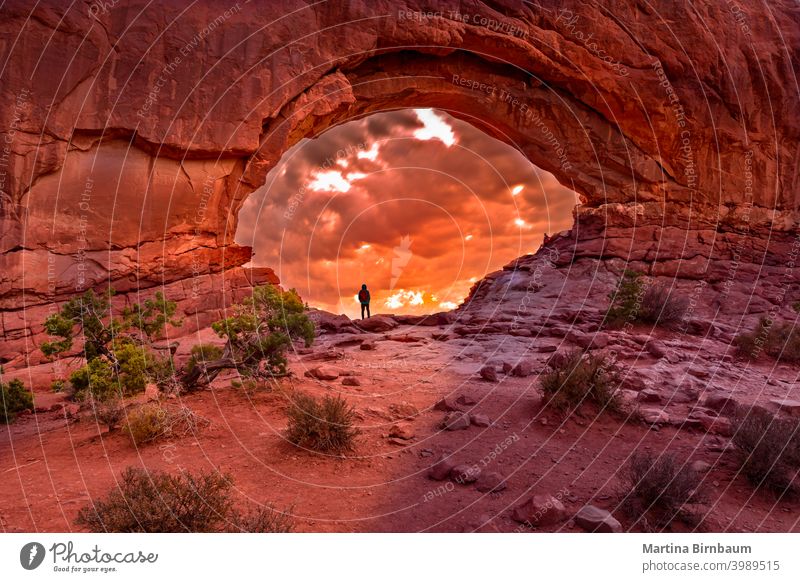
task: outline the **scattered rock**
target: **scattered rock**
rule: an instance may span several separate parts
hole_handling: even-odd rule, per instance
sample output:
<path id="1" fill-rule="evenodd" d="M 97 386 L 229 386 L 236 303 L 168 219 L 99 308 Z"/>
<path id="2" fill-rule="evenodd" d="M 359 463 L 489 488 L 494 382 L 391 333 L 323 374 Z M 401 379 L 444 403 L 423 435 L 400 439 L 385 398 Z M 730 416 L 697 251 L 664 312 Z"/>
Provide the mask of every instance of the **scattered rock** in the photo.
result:
<path id="1" fill-rule="evenodd" d="M 705 379 L 709 377 L 711 373 L 707 369 L 698 367 L 697 366 L 693 366 L 688 369 L 688 374 L 696 377 L 701 379 Z"/>
<path id="2" fill-rule="evenodd" d="M 342 379 L 342 385 L 345 386 L 361 386 L 361 382 L 360 381 L 357 377 L 351 376 L 347 376 Z"/>
<path id="3" fill-rule="evenodd" d="M 468 429 L 470 426 L 470 418 L 468 414 L 461 412 L 450 412 L 445 417 L 442 424 L 442 428 L 451 431 Z"/>
<path id="4" fill-rule="evenodd" d="M 508 487 L 504 477 L 501 473 L 494 471 L 489 472 L 482 472 L 476 482 L 476 488 L 478 491 L 486 493 L 491 492 L 499 492 L 504 490 Z"/>
<path id="5" fill-rule="evenodd" d="M 332 368 L 325 366 L 319 366 L 306 371 L 305 375 L 319 380 L 330 381 L 335 380 L 339 377 L 339 373 Z"/>
<path id="6" fill-rule="evenodd" d="M 731 420 L 727 417 L 722 416 L 714 417 L 709 415 L 701 414 L 696 417 L 708 433 L 728 437 L 733 436 L 733 426 Z"/>
<path id="7" fill-rule="evenodd" d="M 434 409 L 448 412 L 451 411 L 456 411 L 460 410 L 460 408 L 455 397 L 450 396 L 446 396 L 440 400 L 434 405 Z"/>
<path id="8" fill-rule="evenodd" d="M 639 413 L 642 419 L 646 424 L 655 425 L 659 425 L 668 424 L 670 419 L 668 413 L 662 409 L 654 408 L 640 408 Z"/>
<path id="9" fill-rule="evenodd" d="M 459 395 L 456 400 L 457 404 L 461 406 L 474 406 L 477 402 L 473 397 L 466 395 Z"/>
<path id="10" fill-rule="evenodd" d="M 431 467 L 428 473 L 428 477 L 433 480 L 442 481 L 448 478 L 452 470 L 455 466 L 455 464 L 452 460 L 450 453 L 443 453 L 439 460 Z"/>
<path id="11" fill-rule="evenodd" d="M 712 465 L 705 461 L 701 460 L 697 460 L 692 462 L 690 466 L 691 470 L 692 470 L 698 473 L 707 473 L 711 469 Z"/>
<path id="12" fill-rule="evenodd" d="M 403 419 L 412 419 L 419 415 L 419 411 L 417 407 L 412 404 L 405 401 L 401 401 L 403 402 L 390 404 L 388 410 L 392 418 L 396 420 Z"/>
<path id="13" fill-rule="evenodd" d="M 512 516 L 514 520 L 531 526 L 541 526 L 554 525 L 564 521 L 566 518 L 566 510 L 563 504 L 556 498 L 548 494 L 542 494 L 540 495 L 534 495 L 525 502 L 514 509 Z"/>
<path id="14" fill-rule="evenodd" d="M 410 424 L 404 423 L 399 423 L 392 426 L 389 431 L 389 438 L 396 438 L 404 440 L 412 440 L 415 436 L 415 432 L 413 428 Z"/>
<path id="15" fill-rule="evenodd" d="M 619 521 L 614 518 L 609 511 L 590 505 L 586 505 L 579 510 L 574 519 L 577 525 L 586 531 L 592 532 L 613 533 L 618 533 L 622 531 L 622 527 Z"/>
<path id="16" fill-rule="evenodd" d="M 511 363 L 507 362 L 503 362 L 502 365 L 502 371 L 504 374 L 508 374 L 513 370 L 513 366 Z"/>
<path id="17" fill-rule="evenodd" d="M 365 341 L 360 344 L 360 349 L 366 351 L 371 351 L 376 349 L 376 343 L 371 341 Z"/>
<path id="18" fill-rule="evenodd" d="M 492 424 L 488 416 L 484 414 L 479 413 L 477 414 L 472 414 L 470 418 L 473 425 L 480 427 L 488 427 Z"/>
<path id="19" fill-rule="evenodd" d="M 481 469 L 476 465 L 460 464 L 454 467 L 453 467 L 450 473 L 450 478 L 455 482 L 462 485 L 466 484 L 473 483 L 478 479 L 481 473 Z"/>
<path id="20" fill-rule="evenodd" d="M 490 365 L 485 365 L 480 369 L 479 373 L 482 379 L 491 382 L 496 382 L 498 378 L 497 371 L 495 367 Z"/>
<path id="21" fill-rule="evenodd" d="M 331 361 L 343 359 L 345 355 L 344 351 L 340 350 L 333 349 L 329 349 L 321 352 L 315 352 L 310 354 L 303 357 L 303 361 Z"/>
<path id="22" fill-rule="evenodd" d="M 511 372 L 513 376 L 520 377 L 525 377 L 530 376 L 533 372 L 533 364 L 528 361 L 521 361 L 514 366 Z"/>
<path id="23" fill-rule="evenodd" d="M 538 347 L 537 351 L 540 353 L 552 353 L 557 351 L 558 347 L 554 345 L 545 345 Z"/>
<path id="24" fill-rule="evenodd" d="M 731 414 L 737 409 L 739 404 L 737 400 L 732 397 L 729 393 L 721 392 L 711 392 L 703 395 L 699 402 L 700 406 L 713 410 L 721 414 Z"/>

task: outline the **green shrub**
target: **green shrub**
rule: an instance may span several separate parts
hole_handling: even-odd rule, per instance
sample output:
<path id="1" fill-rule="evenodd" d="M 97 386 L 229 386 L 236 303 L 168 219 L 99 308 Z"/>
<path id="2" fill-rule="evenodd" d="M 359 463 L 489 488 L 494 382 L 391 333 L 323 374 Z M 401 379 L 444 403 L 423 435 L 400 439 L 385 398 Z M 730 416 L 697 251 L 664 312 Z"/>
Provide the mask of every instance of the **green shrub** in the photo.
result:
<path id="1" fill-rule="evenodd" d="M 51 384 L 51 390 L 56 393 L 63 392 L 67 387 L 67 382 L 63 379 L 54 379 Z"/>
<path id="2" fill-rule="evenodd" d="M 292 531 L 292 521 L 287 515 L 273 510 L 271 506 L 243 514 L 234 508 L 232 496 L 233 481 L 227 476 L 216 473 L 184 473 L 173 475 L 158 471 L 149 472 L 140 468 L 129 467 L 122 473 L 119 487 L 113 490 L 103 499 L 81 509 L 75 523 L 93 532 L 126 533 L 169 533 L 192 532 L 249 531 L 263 533 Z"/>
<path id="3" fill-rule="evenodd" d="M 605 316 L 604 325 L 613 328 L 617 328 L 638 322 L 651 324 L 669 328 L 675 325 L 685 316 L 689 303 L 686 298 L 660 284 L 647 284 L 639 273 L 629 270 L 625 270 L 615 289 L 609 296 L 611 304 Z"/>
<path id="4" fill-rule="evenodd" d="M 619 371 L 614 363 L 604 355 L 585 354 L 577 348 L 560 357 L 551 358 L 550 371 L 542 375 L 540 381 L 547 406 L 563 412 L 573 412 L 588 401 L 597 405 L 604 411 L 618 412 L 621 407 L 616 391 L 620 384 Z"/>
<path id="5" fill-rule="evenodd" d="M 628 464 L 623 478 L 624 494 L 621 504 L 623 511 L 647 530 L 660 530 L 677 519 L 695 525 L 699 517 L 696 511 L 689 509 L 689 504 L 703 499 L 699 490 L 702 476 L 672 454 L 664 453 L 656 457 L 650 453 L 634 452 Z"/>
<path id="6" fill-rule="evenodd" d="M 800 331 L 792 324 L 784 322 L 771 322 L 765 318 L 761 318 L 753 331 L 743 333 L 737 336 L 734 341 L 739 356 L 754 359 L 762 352 L 779 361 L 787 363 L 800 363 Z"/>
<path id="7" fill-rule="evenodd" d="M 764 409 L 739 407 L 734 415 L 732 421 L 734 432 L 732 440 L 738 454 L 741 471 L 754 486 L 768 490 L 782 496 L 796 497 L 800 490 L 798 475 L 800 468 L 800 419 L 778 418 Z"/>
<path id="8" fill-rule="evenodd" d="M 26 389 L 22 381 L 18 379 L 13 379 L 7 383 L 0 382 L 0 422 L 5 423 L 9 423 L 15 420 L 17 415 L 21 412 L 27 410 L 33 411 L 33 396 L 31 392 Z"/>
<path id="9" fill-rule="evenodd" d="M 125 340 L 112 343 L 111 353 L 116 362 L 103 358 L 94 358 L 83 367 L 72 373 L 70 381 L 78 397 L 85 397 L 89 395 L 101 401 L 111 398 L 131 396 L 143 392 L 149 381 L 155 381 L 165 363 L 157 358 L 144 347 Z"/>
<path id="10" fill-rule="evenodd" d="M 304 393 L 295 393 L 292 398 L 292 404 L 288 412 L 289 421 L 286 435 L 289 442 L 302 447 L 323 452 L 343 452 L 353 449 L 356 436 L 360 433 L 354 425 L 355 411 L 341 396 L 332 397 L 326 394 L 321 400 Z"/>
<path id="11" fill-rule="evenodd" d="M 191 356 L 187 364 L 187 371 L 192 371 L 199 364 L 206 364 L 221 358 L 223 354 L 223 351 L 221 347 L 213 344 L 201 343 L 192 347 L 190 352 Z"/>

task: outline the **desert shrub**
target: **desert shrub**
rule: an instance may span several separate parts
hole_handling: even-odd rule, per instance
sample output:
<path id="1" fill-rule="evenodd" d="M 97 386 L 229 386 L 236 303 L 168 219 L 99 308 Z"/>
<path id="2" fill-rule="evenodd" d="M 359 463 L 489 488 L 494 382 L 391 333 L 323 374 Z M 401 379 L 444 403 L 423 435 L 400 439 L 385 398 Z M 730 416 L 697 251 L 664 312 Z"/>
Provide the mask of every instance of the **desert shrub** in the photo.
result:
<path id="1" fill-rule="evenodd" d="M 267 532 L 286 532 L 292 529 L 291 518 L 284 513 L 275 511 L 271 506 L 241 514 L 234 506 L 231 491 L 234 484 L 228 476 L 217 473 L 184 473 L 173 475 L 158 471 L 150 472 L 140 468 L 129 467 L 122 473 L 119 486 L 102 499 L 81 509 L 75 523 L 93 532 L 126 533 L 162 533 L 240 531 Z"/>
<path id="2" fill-rule="evenodd" d="M 233 512 L 226 526 L 225 531 L 232 533 L 289 533 L 293 531 L 294 527 L 294 522 L 289 511 L 282 512 L 277 510 L 271 505 L 254 509 L 247 512 Z"/>
<path id="3" fill-rule="evenodd" d="M 65 391 L 67 387 L 67 382 L 63 379 L 54 379 L 51 384 L 51 390 L 57 393 Z"/>
<path id="4" fill-rule="evenodd" d="M 104 401 L 91 400 L 91 407 L 97 422 L 106 426 L 111 433 L 121 422 L 125 414 L 125 407 L 121 398 L 112 398 Z"/>
<path id="5" fill-rule="evenodd" d="M 236 369 L 242 377 L 249 377 L 257 379 L 269 379 L 288 375 L 286 354 L 293 341 L 302 339 L 307 347 L 312 344 L 315 332 L 314 325 L 305 312 L 306 307 L 295 290 L 285 291 L 270 284 L 254 288 L 252 296 L 231 308 L 232 316 L 212 324 L 212 328 L 226 343 L 221 357 L 213 361 L 204 363 L 196 359 L 193 366 L 184 371 L 181 380 L 187 391 L 211 382 L 223 369 Z"/>
<path id="6" fill-rule="evenodd" d="M 286 437 L 292 444 L 322 452 L 341 452 L 352 450 L 355 439 L 359 432 L 354 425 L 355 413 L 354 408 L 338 395 L 334 397 L 327 395 L 319 399 L 304 393 L 295 393 L 292 398 L 292 403 L 288 411 L 289 420 Z"/>
<path id="7" fill-rule="evenodd" d="M 203 365 L 221 358 L 223 354 L 222 348 L 216 345 L 204 343 L 195 345 L 191 348 L 189 361 L 187 363 L 187 371 L 193 371 L 198 364 L 203 364 Z"/>
<path id="8" fill-rule="evenodd" d="M 198 415 L 186 406 L 170 407 L 155 402 L 147 403 L 137 407 L 127 415 L 125 430 L 135 445 L 143 445 L 159 439 L 176 438 L 192 434 L 209 424 L 208 420 Z"/>
<path id="9" fill-rule="evenodd" d="M 762 351 L 777 360 L 788 363 L 800 363 L 800 331 L 792 324 L 784 322 L 771 322 L 765 318 L 761 318 L 753 331 L 743 333 L 737 336 L 734 341 L 739 356 L 749 358 L 756 358 Z"/>
<path id="10" fill-rule="evenodd" d="M 604 324 L 612 328 L 618 328 L 630 323 L 647 323 L 667 327 L 672 327 L 684 317 L 689 305 L 688 299 L 660 284 L 647 284 L 643 279 L 642 275 L 634 271 L 625 270 L 615 289 L 609 296 L 610 304 L 605 317 Z"/>
<path id="11" fill-rule="evenodd" d="M 672 454 L 664 453 L 656 457 L 650 453 L 634 452 L 626 468 L 623 478 L 624 496 L 621 503 L 622 510 L 647 530 L 662 529 L 677 519 L 695 525 L 700 518 L 695 510 L 689 509 L 688 504 L 702 500 L 699 488 L 702 476 Z"/>
<path id="12" fill-rule="evenodd" d="M 734 431 L 732 441 L 738 454 L 741 471 L 754 486 L 768 490 L 780 495 L 795 497 L 800 493 L 800 483 L 797 478 L 800 467 L 800 420 L 789 418 L 778 418 L 764 409 L 739 407 L 732 418 Z"/>
<path id="13" fill-rule="evenodd" d="M 26 389 L 22 381 L 18 379 L 13 379 L 7 383 L 0 382 L 0 422 L 5 423 L 9 423 L 14 421 L 19 413 L 26 410 L 33 411 L 33 396 L 31 392 Z"/>
<path id="14" fill-rule="evenodd" d="M 540 379 L 543 393 L 546 400 L 546 405 L 562 412 L 572 412 L 588 401 L 595 404 L 605 411 L 616 412 L 621 408 L 619 400 L 615 393 L 620 383 L 619 372 L 615 364 L 602 354 L 586 354 L 576 348 L 563 356 L 551 359 L 550 371 L 543 374 Z"/>

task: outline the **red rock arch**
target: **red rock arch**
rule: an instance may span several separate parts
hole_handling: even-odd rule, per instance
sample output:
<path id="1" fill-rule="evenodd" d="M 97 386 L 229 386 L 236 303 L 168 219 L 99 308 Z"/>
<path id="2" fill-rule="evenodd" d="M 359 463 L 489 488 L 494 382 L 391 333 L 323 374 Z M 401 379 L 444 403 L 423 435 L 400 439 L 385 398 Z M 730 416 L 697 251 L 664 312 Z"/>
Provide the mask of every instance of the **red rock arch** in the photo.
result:
<path id="1" fill-rule="evenodd" d="M 789 0 L 754 7 L 724 0 L 704 0 L 690 8 L 668 0 L 642 4 L 545 2 L 539 7 L 511 0 L 489 3 L 437 2 L 434 13 L 422 1 L 245 6 L 216 0 L 146 8 L 146 1 L 126 0 L 67 9 L 56 1 L 30 9 L 25 1 L 3 6 L 0 132 L 4 141 L 0 297 L 5 332 L 29 327 L 17 312 L 23 304 L 44 306 L 88 286 L 107 283 L 123 291 L 179 284 L 238 267 L 249 259 L 249 250 L 233 244 L 236 216 L 243 201 L 292 143 L 353 117 L 396 107 L 439 107 L 520 148 L 537 165 L 549 171 L 584 197 L 574 230 L 550 243 L 568 250 L 562 257 L 624 258 L 660 275 L 720 278 L 733 260 L 778 270 L 793 256 L 798 204 L 798 59 L 800 55 L 800 17 Z M 202 285 L 213 289 L 216 283 L 204 277 Z"/>

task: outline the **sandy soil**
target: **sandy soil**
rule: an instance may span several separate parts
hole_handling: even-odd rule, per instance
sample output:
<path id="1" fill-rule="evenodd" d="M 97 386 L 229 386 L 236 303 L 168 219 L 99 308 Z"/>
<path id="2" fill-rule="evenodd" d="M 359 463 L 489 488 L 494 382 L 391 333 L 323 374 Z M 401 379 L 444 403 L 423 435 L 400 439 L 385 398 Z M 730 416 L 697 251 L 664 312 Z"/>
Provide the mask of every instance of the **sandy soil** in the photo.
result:
<path id="1" fill-rule="evenodd" d="M 314 354 L 340 350 L 344 357 L 331 362 L 307 361 L 312 355 L 294 355 L 291 366 L 298 377 L 283 382 L 281 389 L 248 391 L 231 386 L 232 377 L 218 378 L 211 389 L 180 398 L 180 402 L 212 422 L 198 434 L 136 448 L 120 430 L 110 433 L 85 412 L 73 416 L 60 403 L 61 395 L 49 393 L 40 381 L 36 395 L 37 412 L 0 429 L 0 530 L 5 531 L 75 531 L 73 521 L 80 507 L 110 491 L 124 467 L 138 466 L 169 471 L 211 469 L 229 472 L 242 499 L 292 509 L 298 531 L 392 532 L 401 531 L 533 531 L 512 520 L 511 511 L 534 493 L 559 494 L 570 516 L 588 503 L 610 510 L 628 530 L 632 524 L 618 508 L 623 468 L 632 450 L 671 451 L 686 459 L 707 461 L 713 467 L 704 477 L 708 516 L 697 528 L 714 531 L 800 531 L 798 506 L 755 492 L 737 470 L 726 439 L 703 431 L 666 425 L 656 428 L 589 412 L 565 420 L 541 407 L 537 377 L 548 354 L 531 355 L 538 368 L 526 378 L 501 375 L 498 383 L 482 381 L 474 372 L 487 360 L 485 343 L 477 354 L 474 340 L 433 341 L 430 336 L 443 330 L 402 326 L 389 335 L 377 334 L 377 350 L 361 351 L 357 345 L 334 346 L 349 336 L 327 335 L 316 344 Z M 282 438 L 291 387 L 317 394 L 341 392 L 357 408 L 362 432 L 355 452 L 343 459 L 297 449 Z M 428 479 L 427 472 L 444 451 L 452 451 L 454 460 L 504 474 L 508 488 L 499 493 L 480 493 L 475 486 Z M 438 427 L 446 413 L 433 407 L 444 396 L 463 396 L 476 402 L 463 408 L 488 415 L 492 425 L 445 432 Z M 342 386 L 341 378 L 326 383 L 303 376 L 304 370 L 321 364 L 357 376 L 362 386 Z M 502 357 L 532 340 L 506 337 L 490 345 L 492 353 Z M 389 437 L 390 428 L 398 423 L 415 435 L 410 441 Z M 579 531 L 571 519 L 538 531 Z M 47 366 L 27 371 L 30 377 L 47 378 Z M 391 336 L 413 334 L 396 342 Z M 401 417 L 418 412 L 408 421 Z"/>

